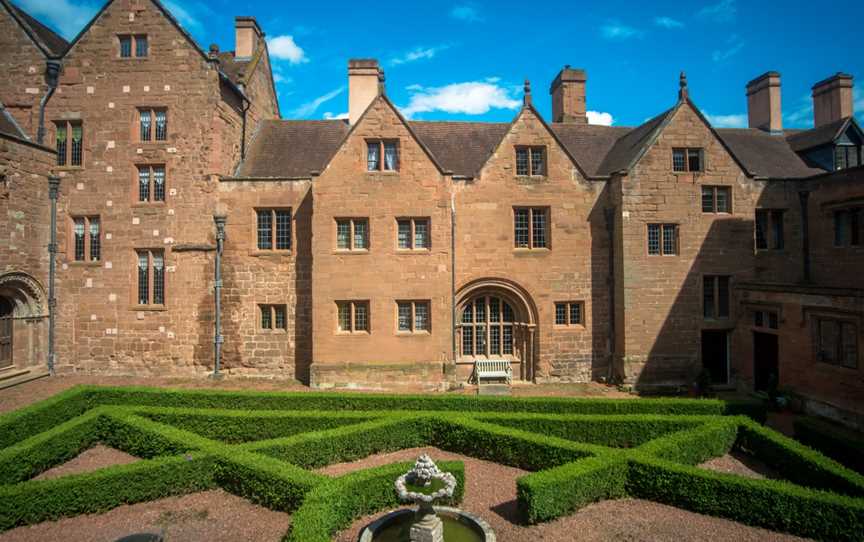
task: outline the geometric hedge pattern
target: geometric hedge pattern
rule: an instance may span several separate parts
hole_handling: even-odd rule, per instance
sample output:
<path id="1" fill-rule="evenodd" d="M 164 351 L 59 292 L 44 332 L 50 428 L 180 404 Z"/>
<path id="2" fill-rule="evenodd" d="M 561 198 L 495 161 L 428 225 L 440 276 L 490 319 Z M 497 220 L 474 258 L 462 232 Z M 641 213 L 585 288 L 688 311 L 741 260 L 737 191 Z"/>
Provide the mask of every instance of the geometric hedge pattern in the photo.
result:
<path id="1" fill-rule="evenodd" d="M 117 506 L 219 487 L 269 508 L 294 514 L 286 541 L 325 542 L 358 517 L 398 506 L 392 482 L 411 465 L 403 462 L 331 478 L 312 471 L 317 467 L 399 449 L 430 446 L 531 471 L 517 481 L 518 507 L 525 523 L 549 521 L 596 501 L 627 496 L 651 500 L 760 527 L 823 540 L 861 540 L 864 529 L 864 477 L 736 412 L 760 418 L 759 408 L 713 400 L 629 399 L 493 398 L 306 393 L 294 394 L 85 387 L 75 388 L 0 419 L 0 531 L 57 518 L 105 511 Z M 31 478 L 72 458 L 99 441 L 143 459 L 138 462 L 37 482 Z M 694 466 L 737 447 L 746 450 L 778 471 L 785 480 L 759 480 L 705 470 Z M 460 462 L 442 462 L 442 467 L 457 475 L 459 489 L 464 488 L 464 472 Z"/>

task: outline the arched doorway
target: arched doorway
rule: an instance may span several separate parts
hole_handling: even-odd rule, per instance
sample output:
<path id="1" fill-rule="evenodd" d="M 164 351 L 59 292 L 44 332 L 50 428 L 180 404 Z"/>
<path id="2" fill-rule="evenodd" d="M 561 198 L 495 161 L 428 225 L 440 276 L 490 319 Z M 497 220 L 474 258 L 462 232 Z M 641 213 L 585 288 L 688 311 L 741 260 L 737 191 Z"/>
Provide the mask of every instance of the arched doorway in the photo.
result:
<path id="1" fill-rule="evenodd" d="M 456 338 L 458 362 L 469 363 L 479 359 L 501 359 L 510 361 L 514 378 L 531 381 L 534 377 L 535 319 L 533 305 L 525 292 L 511 282 L 495 279 L 472 282 L 461 289 L 457 307 Z"/>
<path id="2" fill-rule="evenodd" d="M 26 273 L 15 272 L 0 275 L 0 371 L 14 366 L 19 369 L 27 368 L 40 364 L 45 357 L 45 350 L 47 343 L 47 307 L 44 291 L 38 281 Z"/>

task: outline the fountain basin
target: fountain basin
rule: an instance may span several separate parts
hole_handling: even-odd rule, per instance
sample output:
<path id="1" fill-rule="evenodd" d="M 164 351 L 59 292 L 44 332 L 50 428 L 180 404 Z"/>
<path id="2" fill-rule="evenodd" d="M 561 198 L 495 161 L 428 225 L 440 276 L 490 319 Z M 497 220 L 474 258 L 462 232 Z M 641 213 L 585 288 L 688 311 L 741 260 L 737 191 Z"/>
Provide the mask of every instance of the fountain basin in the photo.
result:
<path id="1" fill-rule="evenodd" d="M 440 506 L 435 506 L 434 510 L 444 525 L 444 542 L 496 542 L 496 537 L 488 524 L 478 517 L 455 508 Z M 416 521 L 415 509 L 399 509 L 385 515 L 367 526 L 361 532 L 357 542 L 410 542 L 410 527 Z"/>

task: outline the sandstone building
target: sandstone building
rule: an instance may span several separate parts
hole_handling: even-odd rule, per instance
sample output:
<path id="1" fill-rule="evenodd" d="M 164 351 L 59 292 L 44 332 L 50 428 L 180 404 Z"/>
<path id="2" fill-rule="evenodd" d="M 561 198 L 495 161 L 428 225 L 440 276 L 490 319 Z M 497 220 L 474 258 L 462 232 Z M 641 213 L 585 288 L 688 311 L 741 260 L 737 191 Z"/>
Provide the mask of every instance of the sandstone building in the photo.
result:
<path id="1" fill-rule="evenodd" d="M 567 66 L 558 73 L 550 88 L 553 118 L 542 119 L 527 81 L 523 106 L 511 123 L 407 121 L 387 97 L 382 72 L 376 60 L 350 60 L 348 120 L 281 120 L 263 31 L 253 18 L 237 17 L 235 51 L 202 50 L 157 0 L 111 0 L 69 45 L 7 1 L 0 0 L 4 66 L 10 75 L 0 86 L 16 149 L 3 155 L 2 174 L 32 179 L 32 196 L 9 183 L 9 216 L 26 216 L 33 231 L 23 238 L 18 224 L 0 222 L 0 300 L 23 295 L 2 282 L 9 273 L 23 273 L 44 292 L 46 175 L 60 175 L 56 327 L 56 370 L 120 374 L 205 374 L 214 371 L 216 231 L 213 214 L 227 216 L 221 271 L 222 370 L 231 374 L 299 379 L 316 387 L 467 382 L 478 359 L 508 360 L 517 381 L 623 380 L 644 387 L 710 378 L 715 385 L 750 389 L 789 388 L 819 405 L 852 413 L 864 413 L 864 364 L 860 355 L 864 292 L 862 129 L 852 116 L 852 76 L 840 73 L 813 86 L 815 129 L 783 130 L 779 74 L 770 71 L 746 85 L 750 128 L 714 129 L 693 102 L 683 73 L 670 109 L 634 128 L 588 125 L 586 116 L 587 74 Z M 13 366 L 44 366 L 42 347 L 6 357 Z M 56 90 L 47 101 L 46 67 L 58 59 L 62 65 Z M 54 148 L 53 165 L 44 163 L 45 145 Z M 44 142 L 38 146 L 39 118 L 44 118 Z"/>

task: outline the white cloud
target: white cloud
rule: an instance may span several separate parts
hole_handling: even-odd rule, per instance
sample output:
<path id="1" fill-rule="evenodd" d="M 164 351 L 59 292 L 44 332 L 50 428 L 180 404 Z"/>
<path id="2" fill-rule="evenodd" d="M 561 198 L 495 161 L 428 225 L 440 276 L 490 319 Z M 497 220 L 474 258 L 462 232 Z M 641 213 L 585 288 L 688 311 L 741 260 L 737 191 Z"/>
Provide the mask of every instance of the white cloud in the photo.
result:
<path id="1" fill-rule="evenodd" d="M 92 2 L 73 2 L 69 0 L 19 0 L 17 3 L 23 10 L 58 30 L 63 37 L 70 40 L 75 37 L 98 11 L 101 4 Z"/>
<path id="2" fill-rule="evenodd" d="M 704 114 L 713 127 L 718 128 L 746 128 L 748 125 L 748 118 L 747 114 L 714 115 L 704 111 Z"/>
<path id="3" fill-rule="evenodd" d="M 177 20 L 180 24 L 188 30 L 195 30 L 197 31 L 203 29 L 203 25 L 201 21 L 192 14 L 175 0 L 164 0 L 163 3 L 168 10 Z"/>
<path id="4" fill-rule="evenodd" d="M 680 28 L 684 26 L 682 22 L 667 16 L 658 16 L 660 17 L 655 17 L 654 21 L 655 25 L 665 28 L 670 29 Z"/>
<path id="5" fill-rule="evenodd" d="M 712 58 L 714 62 L 721 62 L 725 61 L 739 53 L 745 45 L 745 43 L 738 35 L 734 34 L 726 40 L 727 46 L 725 49 L 720 49 L 713 51 Z"/>
<path id="6" fill-rule="evenodd" d="M 643 38 L 644 32 L 638 29 L 613 21 L 606 24 L 601 27 L 601 34 L 604 38 L 612 40 L 624 40 L 632 38 Z"/>
<path id="7" fill-rule="evenodd" d="M 297 117 L 307 117 L 312 114 L 324 103 L 334 98 L 346 90 L 344 85 L 338 88 L 299 106 L 291 112 L 292 116 Z"/>
<path id="8" fill-rule="evenodd" d="M 348 112 L 341 113 L 337 114 L 333 114 L 332 112 L 327 112 L 323 113 L 323 118 L 327 120 L 343 119 L 347 119 L 349 115 Z"/>
<path id="9" fill-rule="evenodd" d="M 391 65 L 399 65 L 414 62 L 420 60 L 433 58 L 440 52 L 450 47 L 447 45 L 439 45 L 441 46 L 429 47 L 417 47 L 397 57 L 392 58 L 390 62 Z"/>
<path id="10" fill-rule="evenodd" d="M 813 110 L 812 99 L 809 94 L 803 94 L 796 103 L 797 104 L 791 113 L 784 114 L 784 123 L 787 127 L 804 128 L 809 128 L 813 126 Z"/>
<path id="11" fill-rule="evenodd" d="M 479 22 L 483 20 L 477 8 L 474 4 L 461 4 L 453 7 L 450 12 L 450 17 L 467 22 Z"/>
<path id="12" fill-rule="evenodd" d="M 611 126 L 613 124 L 614 120 L 613 116 L 607 112 L 602 112 L 592 111 L 588 110 L 586 114 L 588 120 L 588 124 L 595 125 Z"/>
<path id="13" fill-rule="evenodd" d="M 704 7 L 697 13 L 697 17 L 711 20 L 715 22 L 725 23 L 734 20 L 737 14 L 737 8 L 735 0 L 721 0 L 720 2 L 710 5 Z"/>
<path id="14" fill-rule="evenodd" d="M 272 58 L 289 61 L 290 64 L 300 64 L 310 62 L 306 56 L 304 50 L 296 44 L 292 36 L 288 35 L 283 35 L 271 38 L 267 40 L 268 50 Z"/>
<path id="15" fill-rule="evenodd" d="M 408 89 L 412 94 L 408 105 L 400 109 L 406 117 L 410 117 L 417 113 L 437 111 L 475 115 L 487 113 L 491 109 L 516 109 L 521 105 L 521 101 L 511 96 L 510 91 L 499 85 L 486 82 L 473 81 L 452 84 L 441 87 L 422 87 L 418 85 L 412 85 Z"/>

